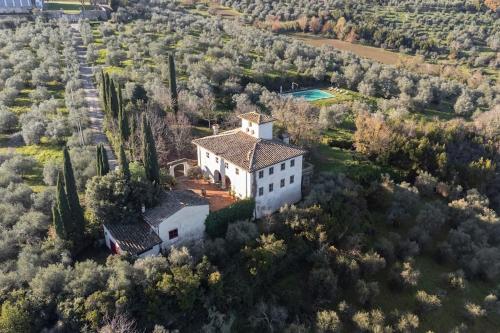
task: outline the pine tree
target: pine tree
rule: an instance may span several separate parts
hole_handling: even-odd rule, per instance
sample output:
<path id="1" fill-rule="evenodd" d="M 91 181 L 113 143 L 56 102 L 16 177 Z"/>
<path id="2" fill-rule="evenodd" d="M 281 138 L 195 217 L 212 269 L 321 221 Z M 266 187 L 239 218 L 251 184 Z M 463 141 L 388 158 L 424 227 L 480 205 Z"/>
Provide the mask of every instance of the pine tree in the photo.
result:
<path id="1" fill-rule="evenodd" d="M 143 162 L 147 179 L 153 183 L 157 185 L 160 183 L 159 167 L 158 162 L 154 139 L 152 133 L 150 125 L 147 119 L 146 114 L 143 114 L 142 123 L 142 134 Z"/>
<path id="2" fill-rule="evenodd" d="M 71 220 L 71 224 L 67 226 L 66 231 L 69 237 L 76 243 L 82 236 L 84 232 L 85 226 L 85 222 L 82 208 L 79 201 L 77 189 L 72 166 L 68 150 L 65 146 L 63 153 L 63 171 L 64 185 L 68 204 L 72 218 Z"/>
<path id="3" fill-rule="evenodd" d="M 57 182 L 55 203 L 52 210 L 53 214 L 53 223 L 55 231 L 58 237 L 62 239 L 66 240 L 68 236 L 67 231 L 67 226 L 71 224 L 72 217 L 69 206 L 66 193 L 64 187 L 64 181 L 62 173 L 59 173 Z"/>
<path id="4" fill-rule="evenodd" d="M 106 150 L 103 144 L 102 143 L 96 146 L 96 160 L 97 168 L 96 166 L 98 176 L 102 176 L 106 175 L 109 171 L 109 164 Z"/>
<path id="5" fill-rule="evenodd" d="M 109 87 L 110 93 L 110 113 L 112 117 L 116 119 L 118 117 L 119 109 L 119 104 L 116 86 L 113 80 L 111 80 L 110 83 L 110 89 Z"/>
<path id="6" fill-rule="evenodd" d="M 122 143 L 122 145 L 120 145 L 120 156 L 119 160 L 120 164 L 120 169 L 123 176 L 126 180 L 130 180 L 131 176 L 129 166 L 128 160 L 127 160 L 124 148 Z"/>
<path id="7" fill-rule="evenodd" d="M 168 57 L 169 63 L 169 74 L 170 92 L 172 103 L 172 108 L 175 114 L 177 114 L 178 110 L 178 97 L 176 81 L 176 77 L 175 64 L 174 57 L 172 53 L 169 53 Z"/>

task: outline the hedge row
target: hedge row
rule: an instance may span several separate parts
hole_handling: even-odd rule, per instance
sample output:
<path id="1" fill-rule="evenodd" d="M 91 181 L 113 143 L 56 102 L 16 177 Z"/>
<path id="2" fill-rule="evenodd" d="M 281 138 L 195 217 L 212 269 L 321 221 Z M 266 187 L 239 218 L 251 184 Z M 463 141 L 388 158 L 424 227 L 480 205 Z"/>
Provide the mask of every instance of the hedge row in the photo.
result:
<path id="1" fill-rule="evenodd" d="M 250 198 L 235 202 L 235 203 L 225 208 L 218 211 L 209 213 L 205 221 L 206 231 L 211 238 L 224 237 L 226 233 L 229 224 L 232 223 L 243 220 L 248 220 L 252 218 L 254 213 L 255 205 L 254 199 Z"/>

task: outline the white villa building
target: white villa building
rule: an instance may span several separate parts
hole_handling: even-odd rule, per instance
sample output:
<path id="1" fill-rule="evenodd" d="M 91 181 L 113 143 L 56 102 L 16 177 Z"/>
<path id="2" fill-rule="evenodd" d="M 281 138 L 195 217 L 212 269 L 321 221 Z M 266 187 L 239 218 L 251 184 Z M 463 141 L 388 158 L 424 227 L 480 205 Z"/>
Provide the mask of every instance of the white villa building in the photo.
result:
<path id="1" fill-rule="evenodd" d="M 241 127 L 237 129 L 194 140 L 192 141 L 197 147 L 197 159 L 203 173 L 213 181 L 232 192 L 238 198 L 255 198 L 256 206 L 255 216 L 258 218 L 273 213 L 286 204 L 292 204 L 301 200 L 302 192 L 303 156 L 307 151 L 291 145 L 285 140 L 273 139 L 273 118 L 269 116 L 255 112 L 239 115 L 241 119 Z"/>

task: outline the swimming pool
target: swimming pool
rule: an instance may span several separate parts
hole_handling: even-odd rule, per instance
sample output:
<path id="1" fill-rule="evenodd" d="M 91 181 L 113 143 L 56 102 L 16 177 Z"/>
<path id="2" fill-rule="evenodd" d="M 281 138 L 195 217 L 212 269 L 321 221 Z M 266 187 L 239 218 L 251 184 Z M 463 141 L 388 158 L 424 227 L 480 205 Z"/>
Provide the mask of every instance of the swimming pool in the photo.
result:
<path id="1" fill-rule="evenodd" d="M 307 101 L 313 101 L 330 98 L 334 97 L 334 95 L 322 90 L 316 89 L 312 89 L 310 90 L 306 90 L 295 92 L 283 94 L 285 96 L 291 96 L 295 98 L 302 98 L 306 100 Z"/>

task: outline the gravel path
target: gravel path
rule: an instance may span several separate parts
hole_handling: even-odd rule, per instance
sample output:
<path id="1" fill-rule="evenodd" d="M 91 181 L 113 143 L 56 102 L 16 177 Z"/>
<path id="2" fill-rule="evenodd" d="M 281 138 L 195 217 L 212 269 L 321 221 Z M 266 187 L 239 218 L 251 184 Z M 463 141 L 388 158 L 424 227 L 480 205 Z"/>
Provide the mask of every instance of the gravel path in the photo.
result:
<path id="1" fill-rule="evenodd" d="M 89 108 L 89 115 L 91 124 L 90 128 L 94 131 L 93 138 L 95 144 L 103 143 L 107 153 L 109 164 L 111 169 L 115 169 L 117 165 L 117 161 L 114 153 L 105 134 L 104 135 L 103 128 L 104 114 L 100 103 L 99 96 L 93 81 L 92 67 L 87 64 L 86 59 L 86 49 L 80 34 L 78 24 L 72 24 L 71 26 L 74 33 L 76 44 L 76 49 L 80 65 L 80 78 L 83 82 L 83 86 L 85 93 L 85 99 Z"/>

